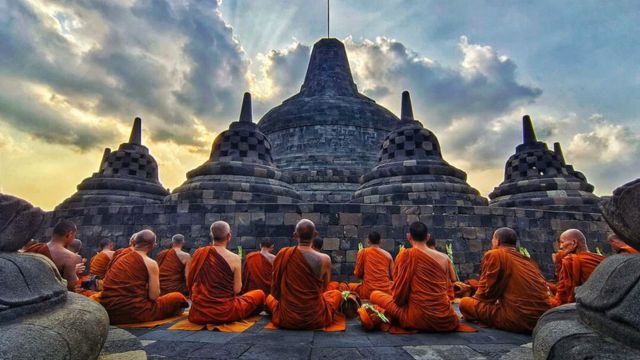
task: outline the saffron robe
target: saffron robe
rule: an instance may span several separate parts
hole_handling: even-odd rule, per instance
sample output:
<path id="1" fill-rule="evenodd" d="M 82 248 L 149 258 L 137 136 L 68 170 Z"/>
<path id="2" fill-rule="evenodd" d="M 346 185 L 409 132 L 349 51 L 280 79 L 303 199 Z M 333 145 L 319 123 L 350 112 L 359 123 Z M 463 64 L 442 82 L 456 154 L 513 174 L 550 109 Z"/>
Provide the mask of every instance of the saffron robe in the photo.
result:
<path id="1" fill-rule="evenodd" d="M 185 294 L 187 293 L 185 274 L 185 266 L 180 259 L 174 249 L 167 249 L 162 251 L 158 254 L 157 259 L 159 270 L 160 287 L 162 295 L 172 292 L 179 292 Z"/>
<path id="2" fill-rule="evenodd" d="M 451 286 L 451 277 L 447 270 L 443 269 L 439 263 L 426 253 L 416 248 L 406 249 L 398 254 L 393 272 L 394 280 L 392 288 L 392 295 L 387 294 L 380 291 L 373 291 L 370 297 L 371 304 L 379 306 L 385 310 L 385 315 L 389 316 L 398 326 L 407 329 L 438 332 L 454 331 L 458 328 L 459 319 L 450 303 L 449 294 Z"/>
<path id="3" fill-rule="evenodd" d="M 45 243 L 36 243 L 24 249 L 24 252 L 31 253 L 35 253 L 43 255 L 53 261 L 53 259 L 49 248 L 47 244 Z M 62 273 L 60 270 L 59 268 L 60 273 Z"/>
<path id="4" fill-rule="evenodd" d="M 89 273 L 92 275 L 94 275 L 100 279 L 104 279 L 107 271 L 107 268 L 111 260 L 108 255 L 107 256 L 103 251 L 99 252 L 91 259 Z"/>
<path id="5" fill-rule="evenodd" d="M 106 274 L 119 258 L 134 251 L 134 247 L 128 246 L 130 247 L 123 248 L 116 250 L 112 256 L 111 260 L 107 266 L 107 269 L 105 275 L 106 277 Z"/>
<path id="6" fill-rule="evenodd" d="M 267 295 L 270 293 L 273 270 L 273 264 L 263 255 L 258 251 L 247 254 L 245 261 L 242 274 L 242 284 L 243 282 L 242 294 L 252 290 L 262 290 Z"/>
<path id="7" fill-rule="evenodd" d="M 121 324 L 154 321 L 177 315 L 182 312 L 182 309 L 188 307 L 188 300 L 181 293 L 172 293 L 158 297 L 155 301 L 148 298 L 148 290 L 149 274 L 143 258 L 139 253 L 133 251 L 119 257 L 109 270 L 103 283 L 103 290 L 100 296 L 99 301 L 108 312 L 111 324 Z"/>
<path id="8" fill-rule="evenodd" d="M 537 264 L 531 259 L 521 254 L 514 248 L 505 247 L 488 251 L 484 256 L 481 265 L 481 273 L 477 291 L 473 297 L 464 297 L 460 303 L 460 310 L 466 320 L 479 321 L 489 326 L 507 331 L 527 333 L 532 331 L 541 315 L 551 307 L 551 297 L 545 280 Z"/>
<path id="9" fill-rule="evenodd" d="M 241 320 L 258 313 L 262 310 L 266 295 L 260 290 L 251 291 L 241 296 L 235 296 L 234 291 L 234 273 L 225 259 L 216 250 L 214 246 L 207 246 L 198 249 L 193 255 L 187 278 L 187 285 L 191 292 L 192 306 L 189 312 L 189 321 L 198 324 L 222 324 Z"/>
<path id="10" fill-rule="evenodd" d="M 358 278 L 363 280 L 361 284 L 354 289 L 362 299 L 369 299 L 371 292 L 377 290 L 390 294 L 392 286 L 391 278 L 389 273 L 390 266 L 393 261 L 380 250 L 375 248 L 365 248 L 358 252 L 354 271 L 354 275 Z M 350 289 L 353 286 L 349 284 Z"/>
<path id="11" fill-rule="evenodd" d="M 574 292 L 576 287 L 585 283 L 591 274 L 605 257 L 589 252 L 581 252 L 576 254 L 569 254 L 562 259 L 562 263 L 558 278 L 556 295 L 553 301 L 553 305 L 558 306 L 563 304 L 575 302 L 575 296 Z"/>
<path id="12" fill-rule="evenodd" d="M 634 254 L 638 253 L 638 250 L 628 245 L 624 245 L 618 250 L 618 254 Z"/>
<path id="13" fill-rule="evenodd" d="M 274 268 L 271 295 L 267 296 L 266 307 L 272 314 L 272 321 L 277 327 L 291 329 L 315 330 L 323 328 L 333 323 L 335 313 L 339 311 L 342 298 L 341 292 L 337 290 L 331 290 L 324 292 L 324 280 L 318 278 L 300 250 L 297 246 L 284 248 L 280 250 L 274 261 Z"/>

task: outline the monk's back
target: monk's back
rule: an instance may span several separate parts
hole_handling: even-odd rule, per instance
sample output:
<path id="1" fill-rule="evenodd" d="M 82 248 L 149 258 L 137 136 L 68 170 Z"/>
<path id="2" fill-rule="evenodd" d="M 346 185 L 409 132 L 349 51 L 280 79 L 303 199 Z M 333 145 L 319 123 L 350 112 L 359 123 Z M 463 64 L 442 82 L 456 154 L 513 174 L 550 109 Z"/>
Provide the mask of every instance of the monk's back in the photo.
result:
<path id="1" fill-rule="evenodd" d="M 104 280 L 103 285 L 104 289 L 99 300 L 109 313 L 112 323 L 123 322 L 118 320 L 119 316 L 128 316 L 129 314 L 148 311 L 153 306 L 152 302 L 148 297 L 148 287 L 149 275 L 145 261 L 141 255 L 134 251 L 128 253 L 119 257 L 115 263 L 113 263 Z"/>
<path id="2" fill-rule="evenodd" d="M 159 274 L 161 293 L 162 294 L 173 292 L 179 292 L 186 293 L 185 276 L 184 278 L 185 270 L 185 265 L 180 258 L 177 250 L 173 249 L 168 249 L 162 251 L 157 257 L 159 269 Z"/>
<path id="3" fill-rule="evenodd" d="M 411 291 L 409 303 L 423 309 L 426 316 L 429 312 L 429 307 L 435 306 L 443 310 L 449 308 L 449 299 L 447 295 L 449 287 L 447 268 L 443 268 L 439 261 L 430 254 L 424 252 L 418 249 L 409 249 L 407 255 L 411 254 L 414 258 L 414 273 L 411 282 Z"/>
<path id="4" fill-rule="evenodd" d="M 581 285 L 587 281 L 591 274 L 604 258 L 604 257 L 594 253 L 588 252 L 580 252 L 582 253 L 568 255 L 566 258 L 569 264 L 572 264 L 577 261 L 579 264 L 579 281 L 576 285 Z"/>

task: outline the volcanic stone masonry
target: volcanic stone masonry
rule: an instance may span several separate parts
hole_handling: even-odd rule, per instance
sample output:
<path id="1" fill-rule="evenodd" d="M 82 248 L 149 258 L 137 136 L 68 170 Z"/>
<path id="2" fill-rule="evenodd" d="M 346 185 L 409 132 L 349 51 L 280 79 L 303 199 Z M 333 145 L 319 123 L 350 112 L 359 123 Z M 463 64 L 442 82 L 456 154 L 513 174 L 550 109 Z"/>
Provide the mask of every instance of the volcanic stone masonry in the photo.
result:
<path id="1" fill-rule="evenodd" d="M 55 222 L 64 217 L 79 225 L 79 238 L 85 242 L 83 256 L 90 257 L 101 238 L 108 237 L 125 247 L 131 234 L 143 228 L 152 228 L 165 243 L 175 232 L 187 236 L 187 248 L 194 249 L 209 242 L 209 225 L 216 220 L 224 220 L 230 223 L 234 237 L 231 247 L 242 246 L 247 251 L 256 249 L 263 238 L 274 239 L 277 249 L 290 245 L 295 223 L 303 217 L 315 222 L 333 261 L 334 277 L 345 280 L 352 274 L 358 245 L 373 230 L 380 232 L 385 240 L 383 246 L 395 254 L 405 238 L 409 223 L 418 220 L 425 222 L 441 248 L 448 242 L 453 243 L 454 257 L 462 278 L 478 275 L 481 255 L 490 247 L 491 234 L 497 227 L 510 226 L 520 234 L 522 246 L 526 247 L 548 276 L 554 273 L 551 258 L 553 243 L 568 227 L 584 231 L 592 247 L 598 242 L 603 249 L 609 229 L 597 206 L 599 199 L 584 176 L 566 164 L 558 144 L 551 152 L 544 143 L 537 141 L 530 118 L 524 118 L 524 142 L 507 162 L 504 181 L 489 195 L 490 203 L 466 182 L 466 173 L 444 161 L 437 137 L 413 117 L 409 93 L 403 93 L 401 119 L 358 92 L 352 77 L 344 45 L 336 39 L 322 39 L 314 45 L 305 80 L 299 92 L 265 114 L 257 125 L 252 122 L 250 94 L 245 94 L 239 120 L 215 138 L 210 156 L 201 166 L 188 172 L 186 181 L 170 193 L 159 183 L 157 164 L 141 141 L 141 120 L 136 118 L 130 140 L 113 152 L 107 149 L 97 172 L 79 184 L 77 192 L 45 216 L 44 225 L 36 238 L 46 240 Z"/>

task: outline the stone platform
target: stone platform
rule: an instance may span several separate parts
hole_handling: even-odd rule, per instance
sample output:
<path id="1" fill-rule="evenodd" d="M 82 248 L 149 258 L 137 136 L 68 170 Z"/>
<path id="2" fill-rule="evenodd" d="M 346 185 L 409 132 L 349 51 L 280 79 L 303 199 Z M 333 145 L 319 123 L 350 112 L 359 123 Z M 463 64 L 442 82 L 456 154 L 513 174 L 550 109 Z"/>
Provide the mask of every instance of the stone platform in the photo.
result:
<path id="1" fill-rule="evenodd" d="M 113 328 L 105 346 L 106 351 L 101 359 L 105 360 L 124 359 L 144 359 L 143 350 L 148 359 L 329 359 L 335 360 L 344 359 L 354 360 L 359 359 L 456 359 L 495 360 L 532 359 L 531 336 L 483 328 L 471 323 L 479 331 L 475 333 L 449 333 L 441 334 L 423 333 L 408 335 L 396 335 L 380 332 L 365 332 L 357 319 L 348 320 L 346 332 L 272 330 L 264 329 L 269 320 L 269 316 L 263 316 L 262 320 L 243 333 L 224 333 L 213 331 L 182 331 L 166 330 L 173 324 L 168 324 L 151 329 L 130 329 L 125 331 L 137 337 L 139 344 L 131 337 L 127 337 L 124 330 Z"/>

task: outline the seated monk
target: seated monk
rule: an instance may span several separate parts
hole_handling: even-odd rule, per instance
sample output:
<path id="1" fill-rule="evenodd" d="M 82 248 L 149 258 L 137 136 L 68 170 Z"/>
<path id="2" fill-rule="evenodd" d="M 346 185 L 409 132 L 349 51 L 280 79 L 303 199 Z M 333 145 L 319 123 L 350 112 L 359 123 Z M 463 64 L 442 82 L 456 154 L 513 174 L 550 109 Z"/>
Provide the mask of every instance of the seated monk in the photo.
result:
<path id="1" fill-rule="evenodd" d="M 105 238 L 100 241 L 100 251 L 91 259 L 90 264 L 90 268 L 89 273 L 95 276 L 99 279 L 104 279 L 107 269 L 107 267 L 112 258 L 114 254 L 113 248 L 114 244 L 110 239 Z"/>
<path id="2" fill-rule="evenodd" d="M 273 270 L 273 262 L 276 256 L 271 253 L 274 249 L 274 243 L 270 240 L 265 240 L 261 242 L 261 247 L 260 251 L 256 251 L 248 254 L 245 260 L 243 271 L 242 284 L 243 284 L 242 293 L 245 293 L 252 290 L 262 290 L 267 295 L 270 293 Z"/>
<path id="3" fill-rule="evenodd" d="M 390 253 L 380 247 L 381 237 L 379 233 L 374 231 L 368 234 L 368 247 L 363 249 L 358 252 L 355 265 L 354 274 L 358 279 L 362 279 L 362 283 L 349 283 L 349 289 L 356 292 L 362 299 L 369 299 L 371 292 L 377 290 L 390 294 L 392 285 L 393 259 Z"/>
<path id="4" fill-rule="evenodd" d="M 175 292 L 160 296 L 159 268 L 157 263 L 147 255 L 156 247 L 156 236 L 151 230 L 144 230 L 135 234 L 135 246 L 133 250 L 117 258 L 107 273 L 103 283 L 103 290 L 98 301 L 103 305 L 109 315 L 111 324 L 135 323 L 159 320 L 180 314 L 184 308 L 188 307 L 188 302 L 183 294 Z"/>
<path id="5" fill-rule="evenodd" d="M 35 243 L 24 250 L 25 252 L 34 253 L 38 253 L 44 255 L 53 261 L 61 275 L 67 282 L 67 289 L 74 292 L 80 284 L 77 273 L 84 271 L 84 265 L 81 257 L 66 248 L 69 245 L 75 240 L 77 229 L 73 222 L 66 220 L 62 220 L 55 225 L 51 239 L 48 243 Z"/>
<path id="6" fill-rule="evenodd" d="M 453 300 L 456 296 L 456 290 L 458 290 L 458 294 L 471 293 L 471 287 L 467 284 L 458 281 L 457 273 L 451 259 L 447 256 L 449 260 L 449 270 L 450 278 L 452 286 L 448 294 L 450 299 Z M 426 243 L 427 247 L 433 250 L 437 250 L 436 245 L 435 239 L 429 233 Z"/>
<path id="7" fill-rule="evenodd" d="M 173 292 L 179 292 L 184 294 L 188 293 L 186 285 L 185 269 L 191 258 L 190 254 L 182 250 L 186 240 L 182 234 L 175 234 L 172 238 L 172 248 L 161 251 L 157 257 L 159 269 L 161 295 Z"/>
<path id="8" fill-rule="evenodd" d="M 383 309 L 386 316 L 396 325 L 405 329 L 438 332 L 445 332 L 457 330 L 458 324 L 458 318 L 450 302 L 448 294 L 451 284 L 451 280 L 449 260 L 446 255 L 427 247 L 426 242 L 429 236 L 427 226 L 421 222 L 413 222 L 406 237 L 412 247 L 404 250 L 397 256 L 393 272 L 394 281 L 391 295 L 380 291 L 372 291 L 370 298 L 371 303 Z M 364 325 L 371 319 L 361 319 Z"/>
<path id="9" fill-rule="evenodd" d="M 608 236 L 607 240 L 611 247 L 613 251 L 617 254 L 635 254 L 639 251 L 626 244 L 617 234 L 612 234 Z"/>
<path id="10" fill-rule="evenodd" d="M 239 294 L 242 289 L 241 258 L 236 254 L 228 250 L 227 246 L 232 238 L 231 230 L 229 224 L 223 221 L 218 221 L 211 224 L 210 235 L 213 241 L 212 245 L 199 248 L 194 254 L 187 271 L 187 285 L 191 292 L 192 306 L 189 312 L 189 321 L 198 324 L 222 324 L 241 320 L 261 312 L 264 306 L 265 296 L 263 290 L 252 290 L 241 296 Z"/>
<path id="11" fill-rule="evenodd" d="M 324 286 L 330 282 L 331 272 L 331 261 L 330 257 L 311 248 L 311 241 L 318 236 L 314 223 L 307 219 L 301 219 L 296 226 L 293 238 L 298 241 L 298 246 L 282 248 L 277 255 L 274 261 L 274 269 L 271 292 L 266 301 L 266 307 L 272 314 L 272 323 L 280 328 L 310 330 L 320 329 L 330 325 L 334 322 L 334 315 L 340 308 L 342 296 L 341 292 L 336 290 L 324 291 Z"/>
<path id="12" fill-rule="evenodd" d="M 589 252 L 585 236 L 580 230 L 574 229 L 569 229 L 561 234 L 560 239 L 560 250 L 566 255 L 562 258 L 556 290 L 556 295 L 552 302 L 553 306 L 558 306 L 563 304 L 575 302 L 575 288 L 585 283 L 593 271 L 605 257 Z"/>
<path id="13" fill-rule="evenodd" d="M 523 255 L 516 249 L 517 237 L 515 231 L 509 228 L 500 228 L 494 232 L 492 239 L 492 250 L 486 252 L 481 263 L 481 272 L 477 290 L 474 296 L 462 298 L 459 305 L 464 318 L 469 321 L 478 321 L 491 327 L 514 332 L 528 333 L 532 331 L 541 315 L 551 307 L 551 298 L 544 278 L 537 264 L 531 259 Z"/>

